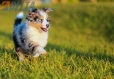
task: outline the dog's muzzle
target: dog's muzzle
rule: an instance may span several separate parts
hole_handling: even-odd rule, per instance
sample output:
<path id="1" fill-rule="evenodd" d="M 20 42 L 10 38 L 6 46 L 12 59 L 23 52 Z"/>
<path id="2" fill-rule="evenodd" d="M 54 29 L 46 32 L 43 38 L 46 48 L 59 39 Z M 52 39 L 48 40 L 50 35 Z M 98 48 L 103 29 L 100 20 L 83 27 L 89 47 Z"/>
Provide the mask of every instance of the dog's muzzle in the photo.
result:
<path id="1" fill-rule="evenodd" d="M 40 28 L 45 32 L 49 31 L 48 30 L 48 28 Z"/>
<path id="2" fill-rule="evenodd" d="M 46 24 L 46 28 L 40 28 L 44 31 L 47 32 L 49 27 L 49 24 Z"/>

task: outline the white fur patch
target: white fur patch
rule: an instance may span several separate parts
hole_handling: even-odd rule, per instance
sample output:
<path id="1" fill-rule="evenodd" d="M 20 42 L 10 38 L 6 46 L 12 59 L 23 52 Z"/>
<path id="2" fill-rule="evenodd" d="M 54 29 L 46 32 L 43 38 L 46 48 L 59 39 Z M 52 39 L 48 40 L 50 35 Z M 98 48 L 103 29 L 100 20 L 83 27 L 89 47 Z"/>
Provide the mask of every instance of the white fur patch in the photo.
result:
<path id="1" fill-rule="evenodd" d="M 25 33 L 29 39 L 30 40 L 34 41 L 36 43 L 42 47 L 44 48 L 46 46 L 48 37 L 48 32 L 42 32 L 44 31 L 40 32 L 35 28 L 31 26 L 28 26 L 26 29 Z"/>

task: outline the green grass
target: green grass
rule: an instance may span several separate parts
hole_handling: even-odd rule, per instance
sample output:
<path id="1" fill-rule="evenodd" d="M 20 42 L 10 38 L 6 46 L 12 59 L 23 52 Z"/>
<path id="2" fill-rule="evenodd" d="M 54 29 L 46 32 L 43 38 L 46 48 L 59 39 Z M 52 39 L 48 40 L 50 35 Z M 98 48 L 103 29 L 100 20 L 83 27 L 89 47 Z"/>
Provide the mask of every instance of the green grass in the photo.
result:
<path id="1" fill-rule="evenodd" d="M 4 11 L 0 12 L 0 79 L 114 79 L 114 29 L 113 24 L 114 26 L 114 4 L 109 3 L 107 4 L 92 4 L 86 3 L 84 4 L 69 4 L 63 5 L 59 4 L 57 5 L 43 5 L 49 7 L 50 7 L 55 11 L 52 13 L 50 13 L 51 25 L 51 27 L 49 31 L 49 40 L 48 44 L 45 49 L 48 51 L 47 55 L 43 55 L 37 58 L 32 58 L 34 57 L 29 56 L 25 58 L 25 61 L 21 62 L 18 61 L 14 48 L 14 46 L 12 40 L 13 23 L 16 15 L 19 11 Z M 44 7 L 42 6 L 37 6 L 40 7 Z"/>

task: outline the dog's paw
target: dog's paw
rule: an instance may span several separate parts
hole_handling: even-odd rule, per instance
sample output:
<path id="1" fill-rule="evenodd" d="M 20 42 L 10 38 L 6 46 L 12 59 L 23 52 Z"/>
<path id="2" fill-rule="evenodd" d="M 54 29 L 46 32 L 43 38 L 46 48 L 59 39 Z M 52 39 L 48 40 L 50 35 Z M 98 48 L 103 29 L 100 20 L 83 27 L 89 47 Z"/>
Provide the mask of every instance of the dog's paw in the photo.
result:
<path id="1" fill-rule="evenodd" d="M 34 54 L 30 54 L 34 57 L 38 57 L 38 56 L 46 54 L 46 52 L 42 47 L 38 47 L 36 51 L 35 50 Z"/>
<path id="2" fill-rule="evenodd" d="M 41 54 L 37 53 L 34 55 L 32 56 L 35 57 L 35 58 L 39 56 Z"/>
<path id="3" fill-rule="evenodd" d="M 40 53 L 43 55 L 47 53 L 46 51 L 45 51 Z"/>
<path id="4" fill-rule="evenodd" d="M 42 55 L 46 54 L 46 52 L 43 48 L 39 53 Z"/>
<path id="5" fill-rule="evenodd" d="M 39 53 L 34 54 L 36 55 L 31 55 L 34 57 L 36 57 L 34 58 L 41 56 L 39 55 L 43 55 L 47 53 L 46 52 L 45 50 Z"/>
<path id="6" fill-rule="evenodd" d="M 38 47 L 38 53 L 41 54 L 46 54 L 46 50 L 45 52 L 44 48 L 40 47 Z"/>
<path id="7" fill-rule="evenodd" d="M 19 57 L 19 61 L 24 61 L 24 58 Z"/>

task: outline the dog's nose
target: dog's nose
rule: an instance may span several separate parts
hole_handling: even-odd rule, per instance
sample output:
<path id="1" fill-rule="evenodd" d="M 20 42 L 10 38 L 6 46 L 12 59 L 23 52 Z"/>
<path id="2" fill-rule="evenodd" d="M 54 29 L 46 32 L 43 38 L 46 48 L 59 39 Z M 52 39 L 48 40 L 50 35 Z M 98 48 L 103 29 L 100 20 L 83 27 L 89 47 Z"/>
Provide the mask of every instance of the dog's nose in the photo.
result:
<path id="1" fill-rule="evenodd" d="M 47 29 L 49 26 L 49 24 L 46 24 Z"/>

